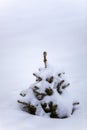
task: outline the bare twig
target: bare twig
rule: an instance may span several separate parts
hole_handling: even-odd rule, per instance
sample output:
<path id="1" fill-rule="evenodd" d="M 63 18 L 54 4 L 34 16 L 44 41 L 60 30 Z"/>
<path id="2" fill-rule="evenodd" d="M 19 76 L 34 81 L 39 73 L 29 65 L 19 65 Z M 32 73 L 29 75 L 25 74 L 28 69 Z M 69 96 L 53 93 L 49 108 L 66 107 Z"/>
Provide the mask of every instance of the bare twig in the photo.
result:
<path id="1" fill-rule="evenodd" d="M 47 57 L 47 52 L 43 52 L 44 60 L 43 59 L 45 66 L 46 69 L 47 67 L 47 62 L 46 55 Z"/>

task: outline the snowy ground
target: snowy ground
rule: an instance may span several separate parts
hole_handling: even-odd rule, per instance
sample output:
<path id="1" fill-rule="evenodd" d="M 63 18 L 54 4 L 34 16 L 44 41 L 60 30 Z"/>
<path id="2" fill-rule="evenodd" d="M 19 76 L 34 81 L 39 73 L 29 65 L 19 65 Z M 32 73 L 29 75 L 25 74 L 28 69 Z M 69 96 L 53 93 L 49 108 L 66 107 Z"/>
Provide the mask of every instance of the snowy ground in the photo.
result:
<path id="1" fill-rule="evenodd" d="M 54 130 L 52 129 L 59 130 L 87 130 L 87 71 L 87 29 L 87 4 L 86 0 L 63 0 L 59 1 L 55 0 L 43 0 L 45 1 L 35 0 L 30 1 L 26 0 L 25 1 L 17 0 L 0 0 L 0 130 Z M 32 73 L 37 71 L 38 67 L 43 66 L 43 61 L 42 53 L 45 49 L 48 53 L 48 60 L 51 65 L 57 69 L 60 69 L 66 72 L 67 77 L 71 84 L 70 88 L 70 93 L 79 100 L 80 104 L 79 108 L 70 118 L 64 119 L 51 119 L 30 115 L 25 112 L 21 111 L 17 103 L 17 100 L 19 96 L 20 91 L 27 88 L 30 84 L 34 82 L 35 78 L 33 77 Z"/>

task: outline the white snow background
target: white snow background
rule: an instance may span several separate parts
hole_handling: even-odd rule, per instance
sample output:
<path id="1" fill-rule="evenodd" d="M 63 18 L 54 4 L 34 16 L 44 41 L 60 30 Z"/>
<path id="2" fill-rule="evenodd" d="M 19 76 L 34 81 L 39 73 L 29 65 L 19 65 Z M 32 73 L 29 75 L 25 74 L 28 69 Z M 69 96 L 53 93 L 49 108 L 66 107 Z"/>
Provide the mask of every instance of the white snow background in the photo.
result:
<path id="1" fill-rule="evenodd" d="M 87 130 L 87 1 L 85 0 L 24 0 L 26 1 L 20 0 L 0 0 L 0 130 L 59 130 Z M 70 118 L 62 119 L 52 119 L 35 116 L 29 114 L 20 110 L 17 101 L 20 91 L 29 87 L 29 85 L 35 81 L 35 77 L 31 73 L 36 72 L 39 67 L 43 66 L 43 56 L 42 54 L 44 50 L 48 53 L 47 59 L 52 66 L 57 69 L 60 69 L 65 72 L 67 76 L 67 80 L 71 83 L 70 87 L 69 87 L 71 95 L 80 101 L 80 106 Z"/>

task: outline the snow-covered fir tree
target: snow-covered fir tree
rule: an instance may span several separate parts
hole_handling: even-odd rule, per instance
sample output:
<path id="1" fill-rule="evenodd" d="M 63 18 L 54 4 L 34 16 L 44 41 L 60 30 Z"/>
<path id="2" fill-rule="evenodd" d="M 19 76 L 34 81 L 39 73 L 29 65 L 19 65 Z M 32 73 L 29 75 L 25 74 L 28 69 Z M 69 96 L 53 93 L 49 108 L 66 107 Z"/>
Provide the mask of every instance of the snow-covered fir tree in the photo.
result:
<path id="1" fill-rule="evenodd" d="M 39 68 L 38 72 L 32 74 L 36 77 L 36 82 L 29 86 L 29 88 L 27 90 L 23 91 L 20 93 L 21 97 L 18 101 L 21 105 L 22 110 L 23 110 L 31 114 L 40 116 L 44 116 L 54 118 L 66 118 L 72 115 L 76 107 L 79 103 L 80 102 L 73 101 L 72 98 L 67 91 L 67 87 L 70 85 L 65 78 L 65 73 L 61 72 L 63 73 L 53 71 L 52 68 L 47 65 L 47 58 L 46 60 L 47 53 L 45 52 L 43 53 L 44 59 L 44 63 L 45 67 L 43 68 Z"/>

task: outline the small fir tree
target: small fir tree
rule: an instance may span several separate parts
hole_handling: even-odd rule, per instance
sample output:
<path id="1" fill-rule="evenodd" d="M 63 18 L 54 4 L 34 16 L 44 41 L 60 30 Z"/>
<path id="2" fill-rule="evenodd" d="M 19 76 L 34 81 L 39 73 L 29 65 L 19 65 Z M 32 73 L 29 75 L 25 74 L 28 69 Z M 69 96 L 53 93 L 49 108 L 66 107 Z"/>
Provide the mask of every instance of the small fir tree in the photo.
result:
<path id="1" fill-rule="evenodd" d="M 33 74 L 36 78 L 36 82 L 29 87 L 26 91 L 23 91 L 19 94 L 21 95 L 21 99 L 17 102 L 21 104 L 22 111 L 23 110 L 29 113 L 34 115 L 45 116 L 52 118 L 66 118 L 73 114 L 74 111 L 76 107 L 79 103 L 80 102 L 74 102 L 70 97 L 66 89 L 66 88 L 71 84 L 67 82 L 64 75 L 66 74 L 64 73 L 60 73 L 52 71 L 52 70 L 47 64 L 47 60 L 46 55 L 47 57 L 47 52 L 44 52 L 43 54 L 44 60 L 43 58 L 45 68 L 39 68 L 38 72 Z"/>

